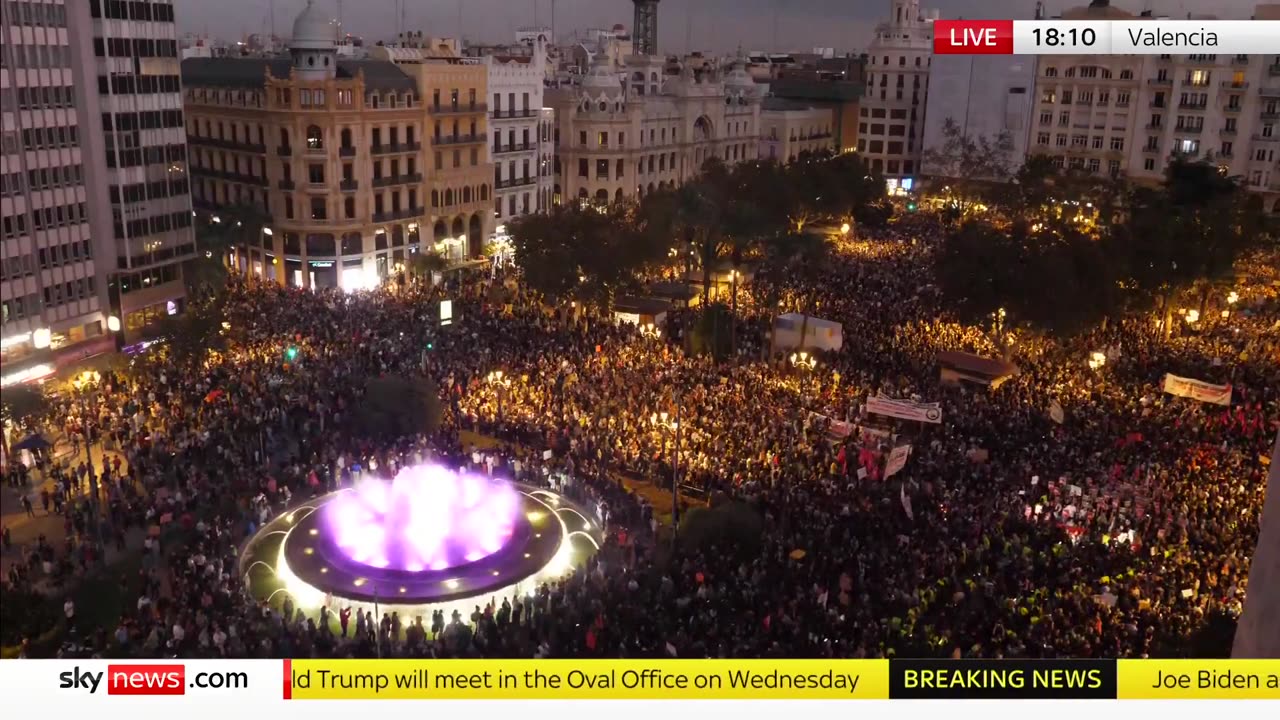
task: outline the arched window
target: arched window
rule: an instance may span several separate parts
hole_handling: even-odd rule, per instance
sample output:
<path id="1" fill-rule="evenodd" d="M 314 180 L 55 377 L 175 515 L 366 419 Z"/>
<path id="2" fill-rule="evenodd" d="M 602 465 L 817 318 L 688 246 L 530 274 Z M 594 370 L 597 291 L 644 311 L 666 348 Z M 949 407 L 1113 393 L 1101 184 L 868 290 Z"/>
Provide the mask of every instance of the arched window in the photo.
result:
<path id="1" fill-rule="evenodd" d="M 439 194 L 438 190 L 431 190 L 431 208 L 439 208 Z"/>
<path id="2" fill-rule="evenodd" d="M 308 149 L 323 149 L 324 145 L 323 137 L 321 129 L 317 126 L 312 125 L 307 128 L 306 140 Z"/>
<path id="3" fill-rule="evenodd" d="M 433 232 L 434 240 L 439 241 L 443 240 L 447 236 L 448 230 L 447 226 L 443 220 L 439 220 L 434 224 Z"/>
<path id="4" fill-rule="evenodd" d="M 453 194 L 453 189 L 446 189 L 445 194 L 445 206 L 448 207 L 454 205 Z"/>
<path id="5" fill-rule="evenodd" d="M 580 188 L 578 195 L 579 199 L 586 200 L 589 196 L 587 190 L 584 188 Z"/>
<path id="6" fill-rule="evenodd" d="M 608 203 L 609 199 L 609 194 L 607 190 L 603 188 L 598 189 L 595 195 L 595 200 L 601 204 Z"/>
<path id="7" fill-rule="evenodd" d="M 615 194 L 615 202 L 622 202 L 624 198 L 623 192 L 622 188 L 618 188 Z"/>
<path id="8" fill-rule="evenodd" d="M 480 187 L 480 201 L 488 201 L 490 196 L 489 195 L 489 190 L 487 184 L 482 184 Z"/>
<path id="9" fill-rule="evenodd" d="M 598 110 L 601 112 L 607 112 L 607 104 L 604 100 L 598 102 Z"/>
<path id="10" fill-rule="evenodd" d="M 468 186 L 463 188 L 462 193 L 462 203 L 472 203 L 472 193 L 471 188 Z"/>

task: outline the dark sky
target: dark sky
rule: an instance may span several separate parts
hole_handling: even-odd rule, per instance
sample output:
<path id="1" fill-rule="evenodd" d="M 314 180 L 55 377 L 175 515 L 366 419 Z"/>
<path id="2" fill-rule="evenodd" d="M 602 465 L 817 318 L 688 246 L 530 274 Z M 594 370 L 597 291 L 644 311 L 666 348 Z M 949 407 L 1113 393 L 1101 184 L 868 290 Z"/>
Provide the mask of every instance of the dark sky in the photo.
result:
<path id="1" fill-rule="evenodd" d="M 689 47 L 719 52 L 730 51 L 740 45 L 745 49 L 774 49 L 774 37 L 783 50 L 804 50 L 826 46 L 848 51 L 864 48 L 876 23 L 889 14 L 890 0 L 660 0 L 659 45 L 663 51 L 680 52 Z M 533 24 L 536 15 L 541 24 L 550 24 L 551 0 L 405 0 L 405 27 L 440 36 L 456 36 L 460 20 L 464 38 L 480 42 L 502 42 L 511 39 L 514 28 Z M 273 4 L 275 32 L 288 36 L 293 18 L 303 9 L 307 0 L 174 0 L 180 32 L 206 33 L 227 39 L 270 29 Z M 337 17 L 340 3 L 346 30 L 373 40 L 391 37 L 400 27 L 397 20 L 398 0 L 314 0 Z M 631 27 L 632 4 L 627 0 L 556 0 L 556 28 L 562 36 L 575 28 L 609 27 L 618 22 Z M 1030 19 L 1033 15 L 1035 0 L 923 0 L 923 7 L 937 7 L 944 18 L 969 17 Z M 1223 18 L 1247 19 L 1257 0 L 1145 0 L 1159 12 L 1173 17 L 1212 12 Z M 1087 4 L 1088 0 L 1046 0 L 1046 6 L 1052 14 L 1068 7 Z M 1114 0 L 1113 4 L 1133 11 L 1142 10 L 1144 0 Z"/>

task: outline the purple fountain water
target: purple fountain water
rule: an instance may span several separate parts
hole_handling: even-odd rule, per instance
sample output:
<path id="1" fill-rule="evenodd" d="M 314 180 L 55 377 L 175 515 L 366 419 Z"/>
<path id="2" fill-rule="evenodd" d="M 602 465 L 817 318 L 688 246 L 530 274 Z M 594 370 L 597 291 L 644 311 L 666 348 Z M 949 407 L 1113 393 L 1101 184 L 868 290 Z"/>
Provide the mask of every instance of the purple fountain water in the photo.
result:
<path id="1" fill-rule="evenodd" d="M 439 465 L 426 464 L 404 468 L 392 480 L 368 479 L 321 508 L 323 522 L 338 548 L 356 563 L 384 569 L 415 572 L 444 570 L 483 559 L 499 551 L 513 535 L 521 506 L 517 492 L 509 483 L 479 475 L 454 471 Z"/>

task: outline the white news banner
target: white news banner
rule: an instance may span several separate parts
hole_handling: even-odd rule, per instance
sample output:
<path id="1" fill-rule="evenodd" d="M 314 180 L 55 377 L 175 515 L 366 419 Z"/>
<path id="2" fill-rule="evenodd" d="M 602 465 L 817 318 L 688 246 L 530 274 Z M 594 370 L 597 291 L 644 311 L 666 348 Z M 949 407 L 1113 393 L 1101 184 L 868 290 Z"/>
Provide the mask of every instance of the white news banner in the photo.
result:
<path id="1" fill-rule="evenodd" d="M 1172 54 L 1177 55 L 1200 54 L 1272 54 L 1280 52 L 1280 21 L 1258 20 L 1135 20 L 1102 21 L 1082 20 L 1067 20 L 1013 21 L 1013 54 L 1088 54 L 1111 55 L 1138 54 Z"/>

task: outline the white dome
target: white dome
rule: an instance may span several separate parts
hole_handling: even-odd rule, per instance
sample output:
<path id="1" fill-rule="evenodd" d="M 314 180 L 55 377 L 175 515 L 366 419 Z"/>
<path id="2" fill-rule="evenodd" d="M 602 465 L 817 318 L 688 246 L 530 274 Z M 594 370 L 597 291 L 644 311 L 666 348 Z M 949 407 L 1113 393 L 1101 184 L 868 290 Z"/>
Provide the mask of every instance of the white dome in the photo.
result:
<path id="1" fill-rule="evenodd" d="M 336 28 L 323 11 L 316 7 L 313 0 L 308 0 L 307 5 L 294 21 L 290 43 L 291 49 L 314 50 L 323 50 L 334 49 L 336 45 Z"/>
<path id="2" fill-rule="evenodd" d="M 754 89 L 755 85 L 754 80 L 746 70 L 744 64 L 739 61 L 733 63 L 732 70 L 726 74 L 724 82 L 727 89 L 731 88 L 743 90 L 748 89 Z"/>

